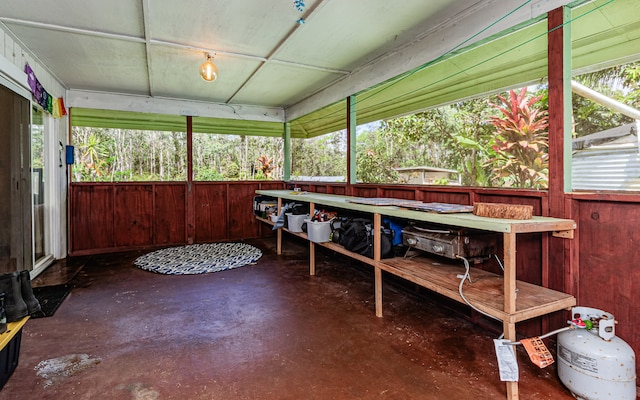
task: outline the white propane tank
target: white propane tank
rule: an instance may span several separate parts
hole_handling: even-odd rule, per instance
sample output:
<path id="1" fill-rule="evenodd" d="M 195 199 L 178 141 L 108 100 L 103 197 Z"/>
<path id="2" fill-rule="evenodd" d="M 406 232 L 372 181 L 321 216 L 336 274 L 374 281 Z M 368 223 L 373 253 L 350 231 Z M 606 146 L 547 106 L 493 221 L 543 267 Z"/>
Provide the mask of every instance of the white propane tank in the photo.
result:
<path id="1" fill-rule="evenodd" d="M 615 336 L 615 320 L 613 315 L 597 309 L 585 307 L 573 307 L 572 312 L 572 321 L 577 328 L 558 333 L 557 368 L 560 380 L 572 392 L 573 396 L 580 400 L 636 400 L 636 386 L 635 355 L 633 349 L 621 339 Z"/>

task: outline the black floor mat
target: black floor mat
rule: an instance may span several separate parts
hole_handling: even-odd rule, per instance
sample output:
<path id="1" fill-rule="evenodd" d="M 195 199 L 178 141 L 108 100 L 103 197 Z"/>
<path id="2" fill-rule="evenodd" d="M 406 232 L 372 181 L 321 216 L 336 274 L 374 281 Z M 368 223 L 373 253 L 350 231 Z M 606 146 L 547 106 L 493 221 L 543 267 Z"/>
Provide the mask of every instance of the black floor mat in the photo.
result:
<path id="1" fill-rule="evenodd" d="M 58 308 L 74 287 L 72 284 L 60 284 L 62 285 L 49 286 L 33 288 L 33 293 L 38 300 L 41 306 L 41 312 L 34 313 L 30 318 L 41 318 L 53 316 Z"/>

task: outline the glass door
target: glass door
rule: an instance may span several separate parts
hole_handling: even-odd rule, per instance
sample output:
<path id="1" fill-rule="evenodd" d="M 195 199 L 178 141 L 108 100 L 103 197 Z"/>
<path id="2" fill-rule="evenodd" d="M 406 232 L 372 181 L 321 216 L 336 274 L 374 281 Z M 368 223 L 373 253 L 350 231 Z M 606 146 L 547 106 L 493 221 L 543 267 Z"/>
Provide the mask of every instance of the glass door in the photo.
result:
<path id="1" fill-rule="evenodd" d="M 45 164 L 45 145 L 43 112 L 35 107 L 32 110 L 31 141 L 32 165 L 32 176 L 33 212 L 34 256 L 35 265 L 45 259 L 49 252 L 47 248 L 46 232 L 48 232 L 46 225 L 48 223 L 47 212 L 47 208 L 45 205 Z"/>

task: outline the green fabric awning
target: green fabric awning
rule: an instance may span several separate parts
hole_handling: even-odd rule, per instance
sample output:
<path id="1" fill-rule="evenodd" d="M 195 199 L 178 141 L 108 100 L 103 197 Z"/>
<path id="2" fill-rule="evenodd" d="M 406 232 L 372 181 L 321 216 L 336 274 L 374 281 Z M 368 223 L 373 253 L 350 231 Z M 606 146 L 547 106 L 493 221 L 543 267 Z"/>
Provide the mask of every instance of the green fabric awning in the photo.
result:
<path id="1" fill-rule="evenodd" d="M 71 122 L 73 126 L 81 126 L 103 128 L 113 128 L 158 131 L 186 132 L 186 116 L 175 115 L 120 111 L 80 108 L 74 107 L 71 112 Z M 204 117 L 193 117 L 193 132 L 202 133 L 228 134 L 258 136 L 283 137 L 284 123 L 227 119 Z"/>
<path id="2" fill-rule="evenodd" d="M 375 87 L 359 93 L 356 97 L 357 123 L 361 124 L 415 112 L 454 101 L 498 90 L 541 79 L 547 75 L 547 23 L 545 19 L 507 34 L 503 33 L 465 50 L 450 54 L 442 58 Z M 313 137 L 346 128 L 346 100 L 291 121 L 292 137 Z"/>
<path id="3" fill-rule="evenodd" d="M 547 24 L 546 19 L 535 24 L 470 49 L 413 71 L 400 79 L 382 85 L 357 95 L 357 123 L 361 124 L 415 112 L 448 103 L 520 85 L 524 82 L 532 82 L 544 78 L 547 74 Z"/>
<path id="4" fill-rule="evenodd" d="M 606 67 L 632 61 L 640 60 L 640 13 L 637 0 L 598 0 L 572 11 L 572 40 L 573 44 L 572 51 L 573 69 L 577 70 L 596 65 Z"/>
<path id="5" fill-rule="evenodd" d="M 202 133 L 228 134 L 254 136 L 283 137 L 284 133 L 284 123 L 280 122 L 272 122 L 245 120 L 224 119 L 205 117 L 193 117 L 193 132 Z"/>
<path id="6" fill-rule="evenodd" d="M 346 129 L 347 125 L 346 117 L 347 113 L 347 101 L 343 100 L 291 121 L 291 137 L 296 139 L 303 138 L 310 138 L 329 133 L 341 130 Z"/>
<path id="7" fill-rule="evenodd" d="M 540 81 L 547 76 L 547 19 L 543 18 L 523 27 L 505 32 L 434 61 L 382 84 L 357 94 L 357 125 L 411 113 L 456 101 Z M 572 9 L 570 26 L 571 30 L 573 69 L 578 70 L 596 65 L 607 66 L 640 59 L 640 20 L 636 0 L 598 0 Z M 336 131 L 346 126 L 346 100 L 301 117 L 292 122 L 292 137 L 311 137 Z"/>

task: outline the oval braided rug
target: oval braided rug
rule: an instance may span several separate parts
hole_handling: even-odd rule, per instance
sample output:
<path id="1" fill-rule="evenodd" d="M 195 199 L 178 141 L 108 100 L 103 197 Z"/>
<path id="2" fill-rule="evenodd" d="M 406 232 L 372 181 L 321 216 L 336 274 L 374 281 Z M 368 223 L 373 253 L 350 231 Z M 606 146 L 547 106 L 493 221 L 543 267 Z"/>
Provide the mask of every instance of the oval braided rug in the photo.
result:
<path id="1" fill-rule="evenodd" d="M 197 244 L 163 249 L 152 252 L 137 258 L 134 262 L 135 267 L 157 273 L 174 275 L 193 274 L 198 274 L 222 271 L 255 263 L 262 255 L 261 250 L 246 243 L 211 243 L 207 244 Z"/>

